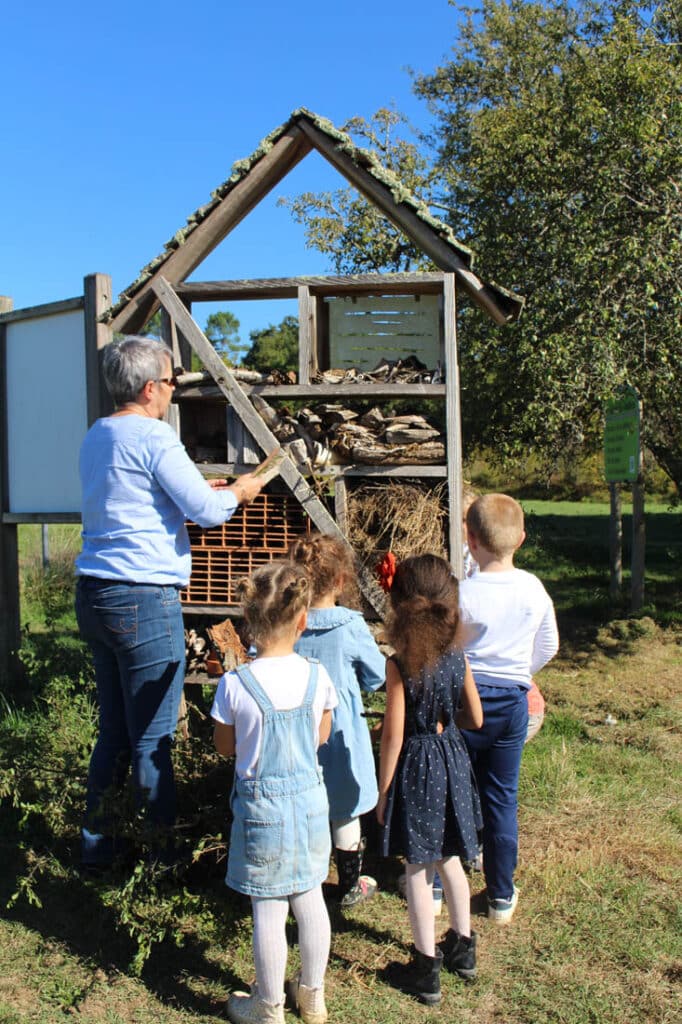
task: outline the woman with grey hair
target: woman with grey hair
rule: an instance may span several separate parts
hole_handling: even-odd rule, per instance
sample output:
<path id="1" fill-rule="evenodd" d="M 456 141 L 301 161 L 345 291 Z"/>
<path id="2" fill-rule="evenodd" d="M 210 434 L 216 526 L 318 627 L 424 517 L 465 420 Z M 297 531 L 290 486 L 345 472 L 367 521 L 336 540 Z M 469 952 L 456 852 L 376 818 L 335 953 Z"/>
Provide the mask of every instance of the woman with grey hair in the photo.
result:
<path id="1" fill-rule="evenodd" d="M 160 856 L 172 855 L 172 831 L 176 813 L 171 748 L 185 676 L 185 642 L 179 590 L 189 582 L 191 559 L 186 518 L 208 528 L 228 520 L 239 504 L 251 501 L 262 489 L 263 479 L 249 472 L 228 487 L 225 480 L 207 482 L 195 467 L 173 429 L 163 421 L 176 385 L 170 349 L 158 339 L 130 336 L 106 346 L 103 358 L 104 380 L 116 406 L 113 414 L 95 421 L 82 444 L 79 461 L 82 490 L 82 550 L 76 561 L 77 583 L 76 609 L 80 632 L 92 650 L 99 704 L 99 732 L 89 765 L 85 822 L 82 829 L 81 858 L 85 866 L 108 866 L 117 852 L 115 817 L 106 807 L 124 782 L 130 765 L 138 808 L 144 808 L 154 848 Z"/>

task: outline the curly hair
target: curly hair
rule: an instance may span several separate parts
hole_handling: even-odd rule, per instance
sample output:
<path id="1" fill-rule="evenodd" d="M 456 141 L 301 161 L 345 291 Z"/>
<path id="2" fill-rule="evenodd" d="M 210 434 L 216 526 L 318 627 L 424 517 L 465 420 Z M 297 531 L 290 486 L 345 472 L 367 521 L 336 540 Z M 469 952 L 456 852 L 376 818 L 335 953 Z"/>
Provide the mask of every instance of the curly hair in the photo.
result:
<path id="1" fill-rule="evenodd" d="M 391 610 L 387 624 L 387 635 L 396 652 L 398 660 L 410 678 L 416 678 L 423 668 L 433 665 L 453 645 L 459 620 L 459 603 L 458 582 L 448 562 L 436 555 L 428 554 L 409 557 L 398 564 L 389 594 Z"/>
<path id="2" fill-rule="evenodd" d="M 309 607 L 311 592 L 310 582 L 304 570 L 289 560 L 275 560 L 259 568 L 249 577 L 240 582 L 238 590 L 250 636 L 257 648 L 261 648 L 287 630 L 298 615 Z"/>
<path id="3" fill-rule="evenodd" d="M 312 590 L 312 605 L 330 591 L 341 577 L 342 585 L 341 601 L 346 606 L 357 607 L 359 603 L 359 593 L 354 552 L 344 541 L 335 536 L 318 533 L 307 537 L 302 537 L 294 541 L 289 548 L 289 557 L 297 564 L 304 569 L 310 581 Z"/>

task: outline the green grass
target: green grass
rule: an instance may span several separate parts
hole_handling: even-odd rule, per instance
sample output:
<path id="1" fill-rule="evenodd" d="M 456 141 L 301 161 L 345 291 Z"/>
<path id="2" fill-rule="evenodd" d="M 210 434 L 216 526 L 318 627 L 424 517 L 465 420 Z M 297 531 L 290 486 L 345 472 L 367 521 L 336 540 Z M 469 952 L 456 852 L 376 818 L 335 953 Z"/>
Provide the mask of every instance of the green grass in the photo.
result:
<path id="1" fill-rule="evenodd" d="M 605 511 L 592 505 L 525 502 L 530 535 L 519 562 L 541 576 L 557 601 L 563 642 L 560 655 L 538 678 L 548 704 L 545 725 L 524 754 L 520 792 L 519 910 L 509 928 L 495 928 L 480 914 L 482 879 L 472 875 L 473 925 L 479 933 L 479 979 L 471 987 L 445 975 L 441 1009 L 420 1006 L 388 986 L 382 974 L 388 961 L 406 961 L 411 940 L 405 904 L 395 890 L 401 863 L 378 858 L 370 818 L 367 869 L 380 880 L 380 895 L 343 918 L 332 907 L 333 941 L 326 988 L 331 1022 L 405 1024 L 451 1020 L 467 1024 L 674 1024 L 682 974 L 680 846 L 682 821 L 678 796 L 682 779 L 682 717 L 679 694 L 682 671 L 682 635 L 674 613 L 680 586 L 680 520 L 677 514 L 658 509 L 648 520 L 648 587 L 661 586 L 649 616 L 633 620 L 607 606 Z M 78 833 L 89 753 L 95 730 L 94 687 L 89 659 L 76 635 L 71 611 L 52 618 L 41 604 L 46 591 L 24 591 L 29 627 L 23 654 L 28 673 L 21 689 L 0 701 L 0 1024 L 55 1024 L 71 1016 L 92 1024 L 206 1024 L 222 1014 L 228 992 L 253 980 L 249 903 L 224 887 L 224 839 L 232 771 L 210 748 L 210 688 L 191 687 L 190 739 L 176 749 L 181 832 L 198 857 L 182 878 L 159 877 L 132 863 L 104 880 L 83 879 L 77 869 Z M 39 530 L 20 531 L 24 572 L 40 558 Z M 299 962 L 292 921 L 290 973 Z"/>
<path id="2" fill-rule="evenodd" d="M 577 629 L 581 638 L 586 627 L 593 630 L 616 615 L 628 613 L 629 606 L 632 518 L 630 514 L 623 514 L 623 581 L 621 597 L 614 607 L 609 597 L 609 509 L 607 504 L 591 502 L 553 502 L 523 501 L 527 538 L 516 559 L 516 564 L 539 575 L 550 593 L 570 633 Z M 660 504 L 651 506 L 646 514 L 645 581 L 645 603 L 641 612 L 664 624 L 682 624 L 682 512 L 669 510 Z"/>

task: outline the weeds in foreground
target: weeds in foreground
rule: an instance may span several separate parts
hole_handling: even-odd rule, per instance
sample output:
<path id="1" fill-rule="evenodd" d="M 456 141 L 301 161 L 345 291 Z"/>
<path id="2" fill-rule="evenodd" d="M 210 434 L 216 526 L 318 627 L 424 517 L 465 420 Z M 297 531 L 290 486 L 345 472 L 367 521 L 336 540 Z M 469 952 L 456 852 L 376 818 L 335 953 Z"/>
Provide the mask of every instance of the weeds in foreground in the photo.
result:
<path id="1" fill-rule="evenodd" d="M 448 1015 L 469 1024 L 537 1024 L 538 1020 L 561 1024 L 672 1024 L 675 986 L 682 962 L 678 908 L 682 904 L 677 854 L 682 828 L 675 793 L 680 781 L 681 723 L 678 693 L 682 654 L 677 635 L 656 630 L 643 637 L 626 636 L 620 654 L 598 643 L 585 660 L 563 659 L 539 680 L 549 704 L 545 726 L 525 752 L 521 791 L 520 909 L 510 929 L 496 929 L 478 915 L 473 922 L 480 935 L 480 975 L 477 984 L 467 989 L 448 976 L 442 983 Z M 154 869 L 142 859 L 134 860 L 106 879 L 82 880 L 75 867 L 75 840 L 92 722 L 86 682 L 71 686 L 56 682 L 34 708 L 6 709 L 0 747 L 11 745 L 14 775 L 4 774 L 0 827 L 10 872 L 0 886 L 6 921 L 0 924 L 0 967 L 32 1004 L 32 1019 L 51 1024 L 71 1005 L 92 1024 L 129 1020 L 132 1004 L 136 1021 L 194 1020 L 219 1014 L 229 988 L 252 979 L 249 903 L 224 888 L 224 829 L 230 781 L 229 766 L 211 753 L 204 707 L 190 708 L 191 736 L 176 752 L 184 840 L 190 856 L 183 874 Z M 407 960 L 411 940 L 405 905 L 394 889 L 400 863 L 380 860 L 373 849 L 366 867 L 380 879 L 381 895 L 344 918 L 333 910 L 333 940 L 327 987 L 335 1019 L 414 1024 L 436 1017 L 386 986 L 380 976 L 388 960 Z M 1 945 L 27 944 L 29 935 L 43 935 L 32 955 L 9 960 Z M 68 757 L 74 786 L 53 768 Z M 474 874 L 472 884 L 475 911 L 483 881 Z M 36 788 L 41 759 L 49 769 Z M 46 755 L 50 733 L 58 754 Z M 34 997 L 37 948 L 40 983 Z M 28 737 L 36 742 L 37 753 L 30 758 Z M 0 1020 L 4 1018 L 3 989 L 0 984 Z M 289 969 L 299 962 L 294 947 Z"/>
<path id="2" fill-rule="evenodd" d="M 496 929 L 480 914 L 482 879 L 472 875 L 474 925 L 480 936 L 479 979 L 468 988 L 446 975 L 442 1010 L 424 1009 L 386 986 L 380 975 L 388 960 L 407 960 L 411 941 L 405 906 L 396 889 L 399 861 L 378 859 L 370 818 L 367 870 L 380 879 L 380 895 L 343 918 L 332 906 L 333 937 L 326 996 L 334 1020 L 411 1024 L 446 1018 L 470 1024 L 673 1024 L 682 971 L 680 853 L 682 822 L 678 802 L 682 757 L 679 681 L 682 676 L 682 645 L 676 629 L 663 630 L 651 619 L 610 618 L 605 614 L 578 632 L 539 680 L 549 708 L 544 728 L 525 751 L 521 782 L 520 908 L 510 929 Z M 190 737 L 175 750 L 180 806 L 179 836 L 187 854 L 183 871 L 173 872 L 151 866 L 143 844 L 108 877 L 85 879 L 77 870 L 77 841 L 88 760 L 95 729 L 94 685 L 87 655 L 67 624 L 45 630 L 33 628 L 26 635 L 22 654 L 27 674 L 23 687 L 0 700 L 0 1020 L 5 1024 L 57 1024 L 67 1012 L 93 1024 L 195 1024 L 222 1015 L 228 991 L 253 979 L 249 903 L 223 886 L 231 767 L 210 751 L 210 690 L 190 689 Z M 131 811 L 124 830 L 127 839 L 140 837 Z M 292 924 L 290 971 L 299 963 Z"/>

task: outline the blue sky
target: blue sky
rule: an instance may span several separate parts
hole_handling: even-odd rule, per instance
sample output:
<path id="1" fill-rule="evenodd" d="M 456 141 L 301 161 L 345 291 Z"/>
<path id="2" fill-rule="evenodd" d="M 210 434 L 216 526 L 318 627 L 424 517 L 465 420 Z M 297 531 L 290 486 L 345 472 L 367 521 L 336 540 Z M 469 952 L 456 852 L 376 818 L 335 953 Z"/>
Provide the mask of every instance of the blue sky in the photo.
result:
<path id="1" fill-rule="evenodd" d="M 252 153 L 262 138 L 302 105 L 340 125 L 353 114 L 368 117 L 379 107 L 393 104 L 421 128 L 429 123 L 427 108 L 413 96 L 407 67 L 429 72 L 442 61 L 454 41 L 458 14 L 445 0 L 346 0 L 341 4 L 296 0 L 286 4 L 265 0 L 197 0 L 193 3 L 119 0 L 104 8 L 77 0 L 12 2 L 3 9 L 0 75 L 3 144 L 0 165 L 0 293 L 13 297 L 15 309 L 82 295 L 82 277 L 91 272 L 109 273 L 117 296 L 230 171 L 233 162 Z M 303 231 L 276 202 L 278 197 L 345 184 L 321 157 L 311 154 L 272 192 L 195 272 L 194 279 L 288 276 L 330 271 L 322 256 L 305 248 Z M 242 323 L 242 336 L 295 310 L 287 304 L 241 303 L 231 307 Z M 215 306 L 194 307 L 200 324 Z"/>

